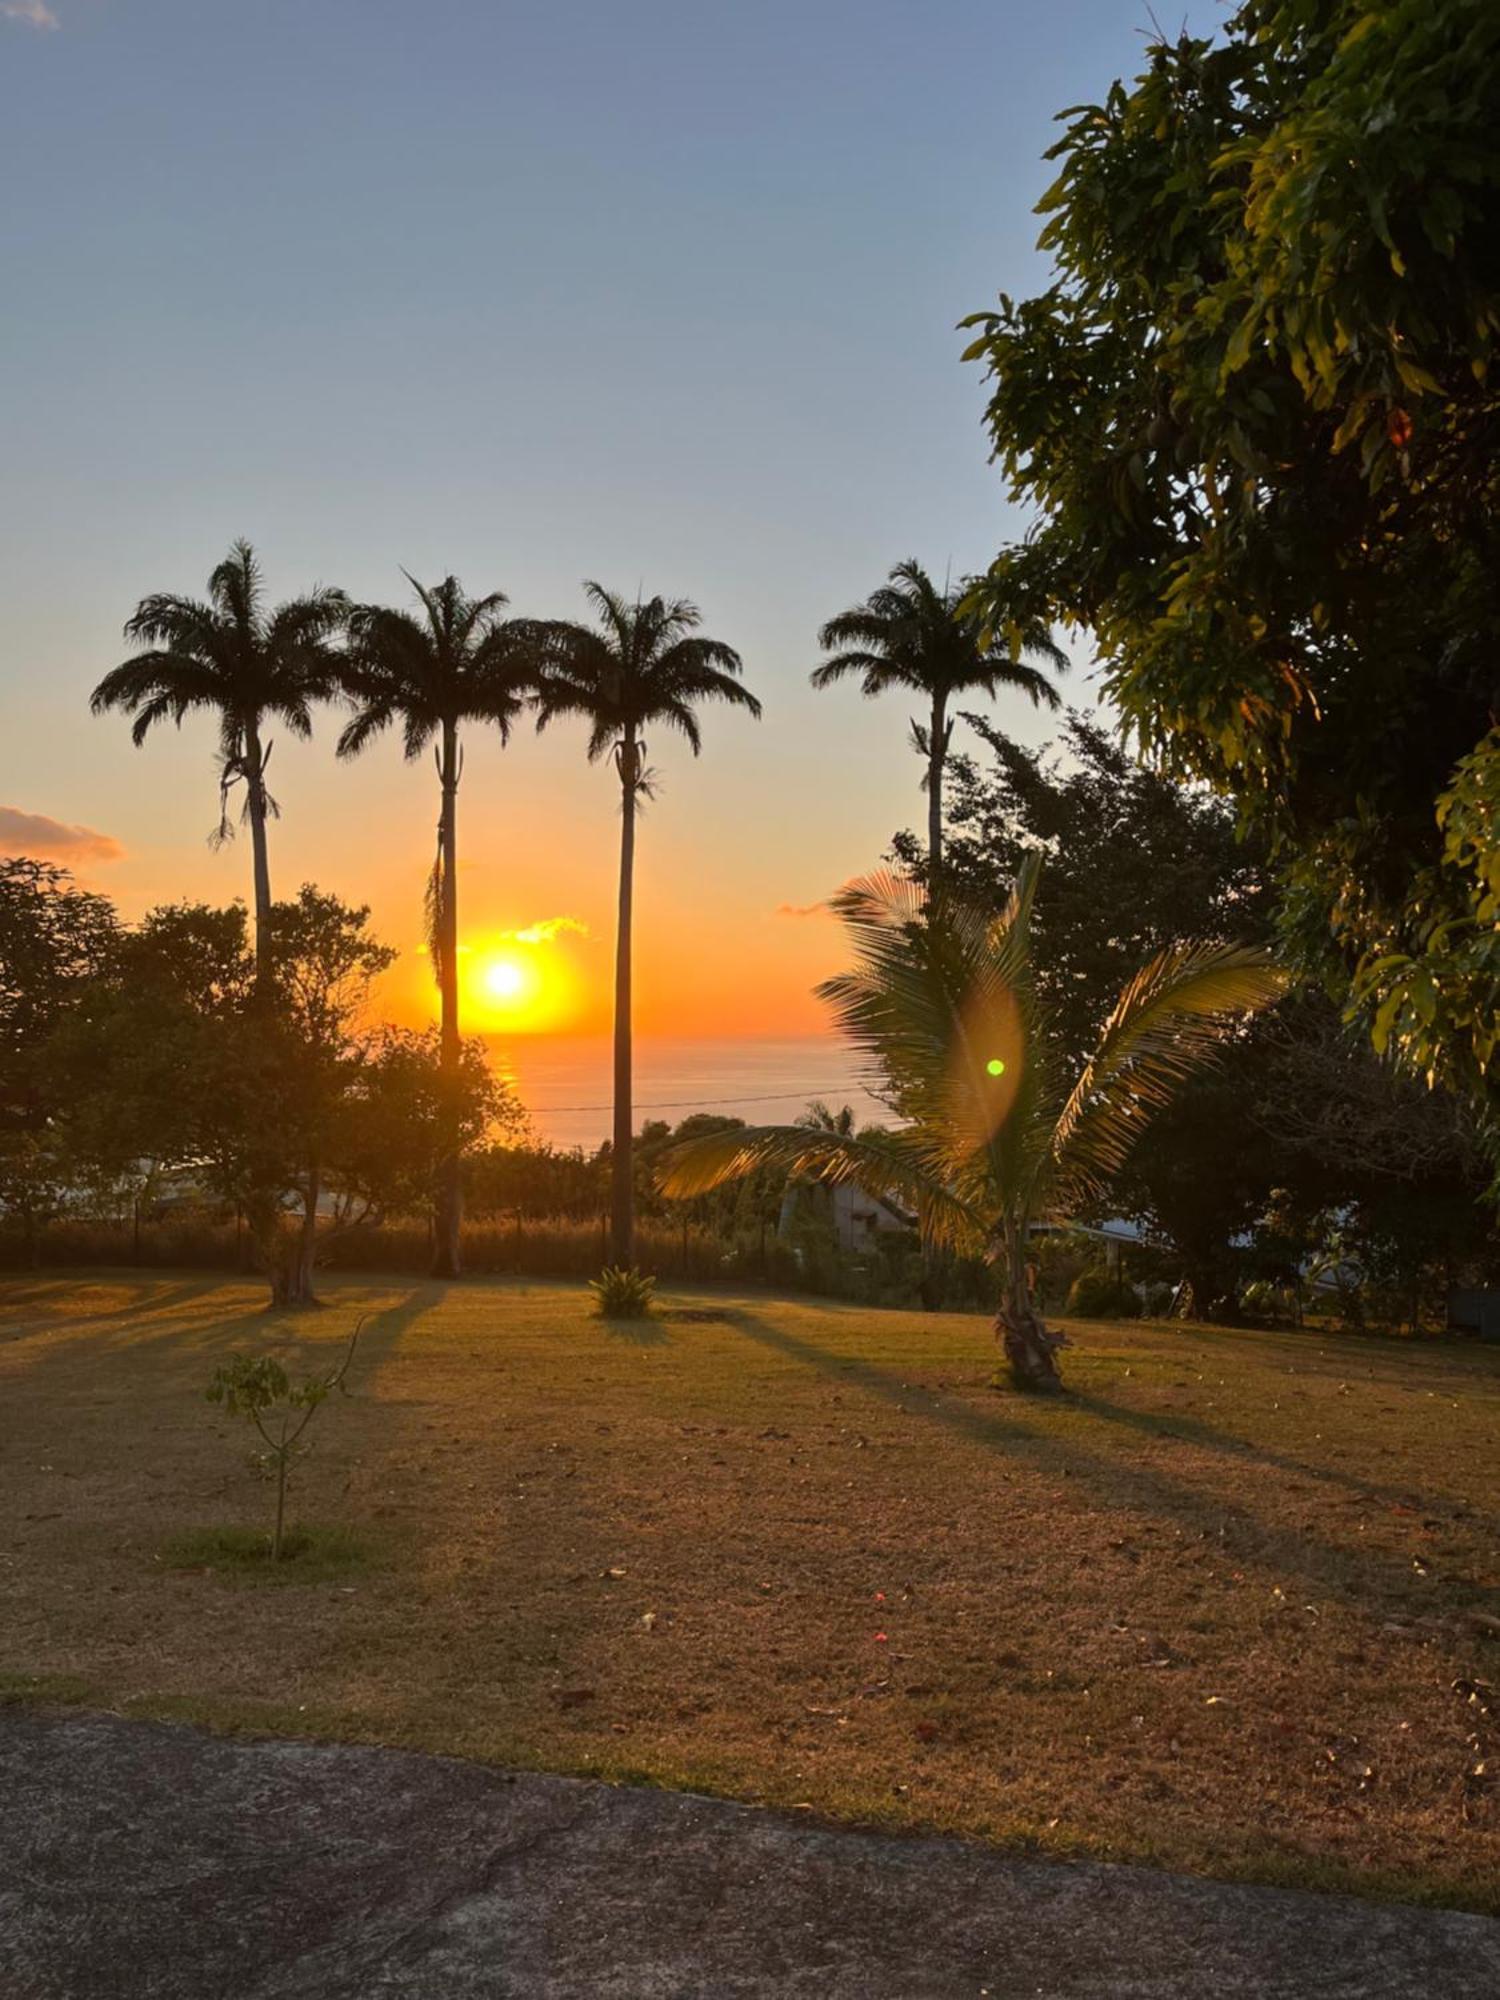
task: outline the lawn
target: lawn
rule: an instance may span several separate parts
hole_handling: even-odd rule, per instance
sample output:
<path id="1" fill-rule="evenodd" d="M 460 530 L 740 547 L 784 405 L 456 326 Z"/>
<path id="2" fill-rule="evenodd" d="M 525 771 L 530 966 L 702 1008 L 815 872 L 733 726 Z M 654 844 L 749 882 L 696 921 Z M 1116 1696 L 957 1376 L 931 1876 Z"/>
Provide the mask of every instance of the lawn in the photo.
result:
<path id="1" fill-rule="evenodd" d="M 651 1326 L 614 1329 L 594 1318 L 583 1288 L 486 1280 L 456 1287 L 341 1278 L 323 1311 L 271 1320 L 254 1285 L 186 1276 L 114 1274 L 0 1282 L 0 1670 L 9 1693 L 250 1729 L 366 1740 L 729 1794 L 841 1818 L 1307 1885 L 1500 1908 L 1500 1797 L 1476 1771 L 1500 1738 L 1486 1685 L 1500 1674 L 1500 1350 L 1149 1325 L 1075 1326 L 1067 1399 L 1041 1403 L 994 1392 L 986 1323 L 759 1295 L 678 1292 Z M 360 1310 L 372 1313 L 349 1389 L 318 1414 L 291 1518 L 329 1532 L 304 1580 L 267 1582 L 219 1549 L 214 1531 L 267 1520 L 270 1494 L 245 1469 L 246 1438 L 202 1398 L 209 1373 L 235 1349 L 285 1341 L 307 1361 L 331 1358 Z"/>

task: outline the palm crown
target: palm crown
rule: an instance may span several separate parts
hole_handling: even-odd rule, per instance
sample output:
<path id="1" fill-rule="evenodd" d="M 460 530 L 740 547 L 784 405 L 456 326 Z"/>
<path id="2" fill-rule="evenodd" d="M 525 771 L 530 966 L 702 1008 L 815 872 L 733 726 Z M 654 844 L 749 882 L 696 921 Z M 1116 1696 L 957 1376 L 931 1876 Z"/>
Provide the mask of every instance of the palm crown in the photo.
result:
<path id="1" fill-rule="evenodd" d="M 695 704 L 712 699 L 740 706 L 758 718 L 761 704 L 739 681 L 743 663 L 730 646 L 700 633 L 701 614 L 691 602 L 657 597 L 632 603 L 591 580 L 583 587 L 598 616 L 597 628 L 562 621 L 535 628 L 545 649 L 545 663 L 538 682 L 539 728 L 558 716 L 579 715 L 590 723 L 589 760 L 596 761 L 624 741 L 637 741 L 648 727 L 662 725 L 684 736 L 696 755 L 702 746 Z"/>
<path id="2" fill-rule="evenodd" d="M 169 719 L 179 726 L 193 711 L 211 710 L 219 719 L 220 820 L 215 839 L 229 838 L 228 797 L 233 786 L 243 782 L 252 842 L 257 969 L 263 991 L 271 978 L 270 938 L 272 902 L 267 844 L 267 820 L 277 809 L 265 786 L 271 746 L 261 734 L 266 721 L 276 718 L 302 739 L 311 735 L 313 705 L 337 688 L 338 659 L 334 642 L 349 613 L 344 593 L 322 587 L 268 612 L 259 566 L 250 543 L 240 539 L 209 577 L 208 602 L 162 593 L 144 598 L 125 627 L 125 638 L 143 649 L 105 675 L 91 695 L 93 712 L 122 709 L 134 716 L 132 739 L 139 746 L 157 723 Z"/>
<path id="3" fill-rule="evenodd" d="M 401 724 L 405 756 L 416 758 L 436 734 L 470 720 L 496 725 L 504 740 L 530 696 L 534 677 L 519 623 L 502 618 L 508 599 L 498 591 L 475 600 L 452 575 L 430 589 L 406 573 L 421 603 L 422 617 L 401 609 L 362 605 L 350 613 L 348 656 L 341 677 L 343 692 L 355 711 L 339 738 L 339 756 L 354 756 L 395 722 Z"/>
<path id="4" fill-rule="evenodd" d="M 820 646 L 834 655 L 811 673 L 813 687 L 824 688 L 841 679 L 859 674 L 862 692 L 871 698 L 900 687 L 932 697 L 979 689 L 993 698 L 1002 686 L 1025 692 L 1034 704 L 1057 708 L 1059 699 L 1047 675 L 1025 661 L 1028 654 L 1062 671 L 1069 662 L 1041 617 L 1022 621 L 1017 649 L 985 639 L 978 622 L 963 609 L 970 585 L 967 581 L 940 591 L 919 562 L 909 559 L 895 566 L 887 583 L 872 593 L 868 600 L 828 621 L 819 633 Z"/>
<path id="5" fill-rule="evenodd" d="M 123 630 L 127 640 L 145 648 L 109 672 L 95 688 L 90 705 L 95 714 L 118 709 L 134 715 L 132 739 L 138 747 L 157 723 L 169 719 L 179 726 L 190 713 L 207 709 L 219 715 L 221 771 L 229 781 L 244 776 L 249 741 L 267 718 L 276 718 L 302 739 L 311 735 L 313 704 L 333 693 L 338 665 L 332 643 L 349 611 L 344 593 L 322 587 L 267 612 L 260 567 L 250 544 L 240 539 L 209 577 L 208 602 L 159 593 L 143 599 Z"/>
<path id="6" fill-rule="evenodd" d="M 1009 906 L 997 920 L 946 895 L 926 904 L 914 883 L 883 874 L 849 885 L 832 901 L 853 945 L 855 967 L 817 989 L 906 1121 L 900 1128 L 864 1138 L 800 1126 L 743 1130 L 698 1140 L 671 1157 L 662 1176 L 666 1193 L 691 1197 L 767 1163 L 835 1183 L 851 1181 L 915 1210 L 929 1241 L 988 1256 L 1001 1274 L 997 1327 L 1016 1381 L 1029 1388 L 1056 1384 L 1055 1337 L 1045 1330 L 1030 1304 L 1024 1279 L 1028 1225 L 1051 1208 L 1067 1210 L 1103 1192 L 1149 1117 L 1247 1012 L 1270 1003 L 1282 990 L 1283 976 L 1263 951 L 1210 941 L 1175 945 L 1158 954 L 1126 984 L 1090 1058 L 1071 1081 L 1059 1072 L 1044 1033 L 1030 953 L 1030 918 L 1040 864 L 1032 859 L 1022 870 Z"/>
<path id="7" fill-rule="evenodd" d="M 939 590 L 919 563 L 910 558 L 892 569 L 888 581 L 863 602 L 825 623 L 819 644 L 833 656 L 811 672 L 812 685 L 820 689 L 857 674 L 867 698 L 902 688 L 924 696 L 928 710 L 926 722 L 912 719 L 911 744 L 927 761 L 929 875 L 935 879 L 942 853 L 942 785 L 953 725 L 947 708 L 954 695 L 977 689 L 993 698 L 1003 686 L 1025 693 L 1035 705 L 1058 706 L 1058 696 L 1047 674 L 1028 662 L 1027 654 L 1061 671 L 1068 663 L 1043 618 L 1028 614 L 1009 619 L 1006 643 L 1000 645 L 966 608 L 969 582 Z"/>

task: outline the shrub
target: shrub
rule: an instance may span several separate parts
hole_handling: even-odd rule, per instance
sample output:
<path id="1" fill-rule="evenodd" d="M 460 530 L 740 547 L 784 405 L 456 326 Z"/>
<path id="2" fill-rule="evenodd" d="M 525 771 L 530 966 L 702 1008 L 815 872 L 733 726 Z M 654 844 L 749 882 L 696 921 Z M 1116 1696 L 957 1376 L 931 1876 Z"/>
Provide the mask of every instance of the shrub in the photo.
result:
<path id="1" fill-rule="evenodd" d="M 1068 1294 L 1065 1310 L 1068 1315 L 1085 1318 L 1102 1319 L 1139 1317 L 1141 1309 L 1139 1297 L 1131 1285 L 1107 1272 L 1098 1270 L 1082 1273 L 1075 1281 Z"/>
<path id="2" fill-rule="evenodd" d="M 653 1308 L 656 1280 L 632 1267 L 606 1267 L 599 1277 L 589 1282 L 595 1294 L 600 1315 L 607 1318 L 622 1319 L 639 1319 L 649 1317 Z"/>

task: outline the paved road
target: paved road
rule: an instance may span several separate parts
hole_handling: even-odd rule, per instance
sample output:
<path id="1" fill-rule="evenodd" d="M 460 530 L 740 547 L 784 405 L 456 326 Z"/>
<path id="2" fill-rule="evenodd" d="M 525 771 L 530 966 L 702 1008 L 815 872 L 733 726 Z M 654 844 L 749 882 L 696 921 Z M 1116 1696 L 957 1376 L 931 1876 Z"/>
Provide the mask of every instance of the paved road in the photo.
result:
<path id="1" fill-rule="evenodd" d="M 1017 1861 L 952 1840 L 892 1838 L 839 1831 L 702 1798 L 519 1774 L 380 1749 L 219 1741 L 183 1727 L 0 1710 L 0 1994 L 7 2000 L 587 2000 L 736 2000 L 808 1995 L 824 2000 L 926 2000 L 927 1995 L 1056 2000 L 1303 2000 L 1495 2000 L 1500 1993 L 1500 1921 L 1206 1882 L 1139 1869 Z"/>

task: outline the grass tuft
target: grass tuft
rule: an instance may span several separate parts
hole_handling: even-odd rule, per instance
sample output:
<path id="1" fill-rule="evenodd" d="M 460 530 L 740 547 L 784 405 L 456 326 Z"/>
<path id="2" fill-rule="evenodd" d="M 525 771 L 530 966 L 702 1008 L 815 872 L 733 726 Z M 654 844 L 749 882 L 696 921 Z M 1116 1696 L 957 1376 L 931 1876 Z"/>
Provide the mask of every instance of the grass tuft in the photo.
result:
<path id="1" fill-rule="evenodd" d="M 222 1526 L 189 1531 L 172 1537 L 161 1551 L 161 1563 L 173 1570 L 205 1570 L 240 1580 L 278 1584 L 330 1582 L 367 1571 L 371 1560 L 367 1546 L 344 1527 L 296 1527 L 285 1532 L 281 1560 L 272 1562 L 270 1531 L 242 1527 Z"/>

